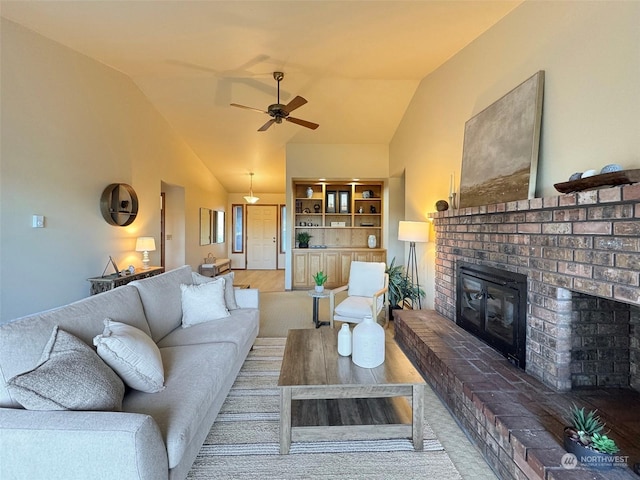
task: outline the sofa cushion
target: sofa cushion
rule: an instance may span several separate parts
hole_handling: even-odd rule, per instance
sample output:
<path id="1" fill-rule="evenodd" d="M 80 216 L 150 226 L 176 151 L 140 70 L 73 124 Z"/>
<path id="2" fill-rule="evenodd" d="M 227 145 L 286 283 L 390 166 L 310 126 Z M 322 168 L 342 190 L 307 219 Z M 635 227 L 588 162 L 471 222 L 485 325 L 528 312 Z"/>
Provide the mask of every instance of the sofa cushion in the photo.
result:
<path id="1" fill-rule="evenodd" d="M 228 393 L 222 388 L 229 380 L 230 375 L 235 376 L 235 367 L 237 362 L 242 362 L 243 358 L 238 356 L 235 346 L 231 344 L 204 344 L 164 348 L 160 349 L 165 369 L 165 390 L 154 394 L 132 391 L 128 393 L 123 402 L 123 409 L 128 412 L 147 414 L 153 416 L 159 426 L 166 444 L 170 469 L 179 464 L 198 430 L 205 415 L 218 396 L 222 396 L 221 403 Z"/>
<path id="2" fill-rule="evenodd" d="M 181 285 L 182 297 L 182 326 L 186 328 L 197 324 L 207 322 L 224 318 L 229 316 L 230 314 L 226 307 L 224 297 L 225 279 L 217 279 L 213 281 L 198 285 Z"/>
<path id="3" fill-rule="evenodd" d="M 164 388 L 164 372 L 160 352 L 157 346 L 149 336 L 135 327 L 106 318 L 104 322 L 105 328 L 102 334 L 96 336 L 92 342 L 97 348 L 97 352 L 104 362 L 112 368 L 128 386 L 134 389 L 150 393 L 158 392 Z"/>
<path id="4" fill-rule="evenodd" d="M 181 325 L 182 319 L 181 294 L 180 284 L 192 284 L 191 266 L 186 265 L 165 273 L 144 279 L 131 282 L 128 284 L 137 288 L 144 307 L 144 311 L 151 331 L 151 338 L 156 342 Z"/>
<path id="5" fill-rule="evenodd" d="M 44 348 L 50 338 L 52 330 L 56 325 L 79 338 L 88 345 L 92 344 L 92 339 L 103 331 L 105 317 L 134 326 L 150 335 L 150 329 L 145 317 L 141 300 L 136 288 L 126 285 L 109 291 L 88 297 L 76 302 L 51 310 L 23 317 L 4 324 L 0 325 L 0 407 L 20 407 L 9 394 L 5 385 L 8 379 L 18 374 L 34 368 L 38 363 Z"/>
<path id="6" fill-rule="evenodd" d="M 56 325 L 42 354 L 41 362 L 33 369 L 9 379 L 8 389 L 17 401 L 27 409 L 39 410 L 121 410 L 124 393 L 124 386 L 121 380 L 97 355 L 91 348 L 76 337 L 60 329 Z"/>
<path id="7" fill-rule="evenodd" d="M 223 342 L 232 343 L 241 348 L 249 341 L 253 341 L 258 334 L 259 326 L 259 313 L 257 309 L 238 309 L 231 312 L 231 316 L 216 321 L 203 323 L 184 329 L 177 329 L 172 332 L 161 340 L 158 344 L 159 347 L 163 347 Z"/>
<path id="8" fill-rule="evenodd" d="M 233 284 L 234 282 L 234 272 L 212 278 L 207 276 L 202 275 L 196 272 L 192 272 L 193 284 L 201 284 L 208 283 L 216 279 L 223 278 L 225 281 L 225 288 L 224 295 L 226 306 L 229 311 L 239 308 L 236 301 L 236 292 Z"/>

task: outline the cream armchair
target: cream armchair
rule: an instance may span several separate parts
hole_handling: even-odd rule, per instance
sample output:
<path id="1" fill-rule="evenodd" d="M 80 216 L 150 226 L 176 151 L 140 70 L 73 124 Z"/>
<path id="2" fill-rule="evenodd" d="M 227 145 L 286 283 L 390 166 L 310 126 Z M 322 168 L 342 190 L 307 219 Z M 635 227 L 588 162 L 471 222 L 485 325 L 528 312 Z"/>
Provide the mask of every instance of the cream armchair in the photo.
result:
<path id="1" fill-rule="evenodd" d="M 334 327 L 334 320 L 352 323 L 360 323 L 366 315 L 371 315 L 375 320 L 383 309 L 388 288 L 388 274 L 385 273 L 386 263 L 352 261 L 350 267 L 349 284 L 330 290 L 330 326 Z M 347 298 L 343 300 L 336 306 L 336 294 L 347 290 Z"/>

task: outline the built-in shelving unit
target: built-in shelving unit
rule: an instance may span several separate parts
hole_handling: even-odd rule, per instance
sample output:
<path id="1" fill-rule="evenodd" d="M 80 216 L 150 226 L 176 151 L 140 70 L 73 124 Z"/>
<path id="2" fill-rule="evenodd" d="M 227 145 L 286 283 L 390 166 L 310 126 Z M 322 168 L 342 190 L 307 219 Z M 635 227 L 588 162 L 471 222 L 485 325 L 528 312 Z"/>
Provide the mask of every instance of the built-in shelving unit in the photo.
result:
<path id="1" fill-rule="evenodd" d="M 386 251 L 382 246 L 383 230 L 384 183 L 369 181 L 358 182 L 306 181 L 294 181 L 293 187 L 294 205 L 294 242 L 298 232 L 308 232 L 311 236 L 308 248 L 299 248 L 296 241 L 293 253 L 293 267 L 292 284 L 293 288 L 309 288 L 313 286 L 312 275 L 321 269 L 330 276 L 326 286 L 330 288 L 344 284 L 348 281 L 350 261 L 386 261 Z M 368 241 L 370 234 L 376 237 L 376 248 L 368 248 Z"/>

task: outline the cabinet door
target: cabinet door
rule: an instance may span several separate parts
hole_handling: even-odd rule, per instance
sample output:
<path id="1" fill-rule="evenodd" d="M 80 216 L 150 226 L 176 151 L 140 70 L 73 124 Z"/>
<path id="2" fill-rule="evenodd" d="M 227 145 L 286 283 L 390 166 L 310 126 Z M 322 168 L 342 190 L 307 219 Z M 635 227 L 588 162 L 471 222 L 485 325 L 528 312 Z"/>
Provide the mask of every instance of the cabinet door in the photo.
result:
<path id="1" fill-rule="evenodd" d="M 328 277 L 326 285 L 329 288 L 334 288 L 342 285 L 341 280 L 341 274 L 339 266 L 340 256 L 340 252 L 324 252 L 324 269 L 323 271 Z"/>
<path id="2" fill-rule="evenodd" d="M 292 286 L 295 288 L 301 288 L 309 286 L 309 280 L 310 276 L 308 266 L 308 258 L 306 252 L 304 253 L 294 253 L 292 259 L 293 268 L 292 277 Z"/>
<path id="3" fill-rule="evenodd" d="M 307 284 L 310 288 L 315 285 L 315 283 L 312 277 L 315 274 L 320 271 L 324 271 L 323 259 L 324 253 L 317 251 L 310 251 L 307 253 L 308 259 L 308 267 Z"/>
<path id="4" fill-rule="evenodd" d="M 358 261 L 365 262 L 369 262 L 371 257 L 371 256 L 370 252 L 366 251 L 355 251 L 353 255 L 353 260 Z"/>
<path id="5" fill-rule="evenodd" d="M 386 251 L 373 251 L 371 252 L 370 253 L 370 261 L 373 262 L 381 262 L 386 263 Z"/>
<path id="6" fill-rule="evenodd" d="M 344 285 L 348 284 L 349 279 L 350 267 L 353 257 L 352 252 L 345 252 L 339 254 L 340 281 L 340 285 Z"/>

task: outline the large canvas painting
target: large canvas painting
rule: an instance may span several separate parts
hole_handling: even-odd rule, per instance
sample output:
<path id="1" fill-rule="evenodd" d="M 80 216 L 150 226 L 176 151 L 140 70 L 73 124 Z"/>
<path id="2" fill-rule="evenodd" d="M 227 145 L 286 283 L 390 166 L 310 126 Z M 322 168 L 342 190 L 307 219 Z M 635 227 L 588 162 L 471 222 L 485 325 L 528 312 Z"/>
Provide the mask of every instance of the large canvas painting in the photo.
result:
<path id="1" fill-rule="evenodd" d="M 544 71 L 540 71 L 465 123 L 465 127 L 461 179 L 459 195 L 459 207 L 479 206 L 530 198 L 534 198 L 536 179 L 543 99 Z"/>

